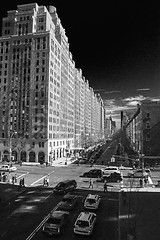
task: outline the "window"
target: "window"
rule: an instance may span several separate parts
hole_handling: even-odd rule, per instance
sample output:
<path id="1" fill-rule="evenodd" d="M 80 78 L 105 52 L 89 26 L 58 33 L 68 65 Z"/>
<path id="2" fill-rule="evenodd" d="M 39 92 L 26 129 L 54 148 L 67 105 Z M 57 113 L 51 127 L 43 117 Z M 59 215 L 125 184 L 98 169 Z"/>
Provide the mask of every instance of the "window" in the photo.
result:
<path id="1" fill-rule="evenodd" d="M 149 118 L 150 117 L 150 113 L 146 113 L 146 117 Z"/>
<path id="2" fill-rule="evenodd" d="M 150 138 L 150 133 L 147 133 L 146 136 L 146 141 L 150 141 L 151 137 Z"/>
<path id="3" fill-rule="evenodd" d="M 146 128 L 149 129 L 150 129 L 150 122 L 146 122 Z"/>

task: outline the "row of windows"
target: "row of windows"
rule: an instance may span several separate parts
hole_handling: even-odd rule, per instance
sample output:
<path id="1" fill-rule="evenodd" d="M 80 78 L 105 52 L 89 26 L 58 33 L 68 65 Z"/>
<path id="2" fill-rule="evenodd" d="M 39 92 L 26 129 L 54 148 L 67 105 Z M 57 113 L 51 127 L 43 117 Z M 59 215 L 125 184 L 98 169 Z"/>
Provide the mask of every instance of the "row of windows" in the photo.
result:
<path id="1" fill-rule="evenodd" d="M 63 141 L 59 141 L 55 142 L 55 141 L 49 143 L 49 145 L 50 147 L 59 146 L 65 145 L 65 141 L 66 143 L 67 145 L 67 139 L 66 142 L 64 139 Z"/>
<path id="2" fill-rule="evenodd" d="M 41 147 L 44 148 L 44 142 L 39 142 L 38 145 L 41 149 Z M 32 142 L 32 146 L 34 147 L 36 143 L 34 142 Z"/>
<path id="3" fill-rule="evenodd" d="M 3 55 L 1 56 L 0 57 L 0 61 L 5 61 L 3 60 L 8 61 L 8 56 L 6 54 L 5 56 Z"/>
<path id="4" fill-rule="evenodd" d="M 15 46 L 16 45 L 27 44 L 32 42 L 32 39 L 30 38 L 26 38 L 21 40 L 16 40 L 13 42 Z"/>

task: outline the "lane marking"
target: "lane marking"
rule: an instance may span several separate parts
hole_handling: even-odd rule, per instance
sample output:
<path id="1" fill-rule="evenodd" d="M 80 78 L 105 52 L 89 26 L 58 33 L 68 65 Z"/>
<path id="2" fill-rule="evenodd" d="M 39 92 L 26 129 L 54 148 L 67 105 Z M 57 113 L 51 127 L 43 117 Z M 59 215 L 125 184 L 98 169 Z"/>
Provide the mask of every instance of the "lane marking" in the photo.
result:
<path id="1" fill-rule="evenodd" d="M 26 239 L 27 240 L 29 240 L 33 238 L 34 236 L 39 230 L 47 220 L 53 212 L 53 211 L 57 210 L 58 206 L 58 203 L 53 210 L 52 208 L 52 210 L 40 223 L 32 232 Z"/>
<path id="2" fill-rule="evenodd" d="M 38 182 L 42 180 L 46 177 L 52 174 L 54 171 L 50 172 L 49 174 L 47 174 L 34 182 L 31 184 L 30 185 L 32 186 L 36 184 Z"/>
<path id="3" fill-rule="evenodd" d="M 25 173 L 17 177 L 17 179 L 18 179 L 30 173 L 28 172 L 26 173 Z"/>

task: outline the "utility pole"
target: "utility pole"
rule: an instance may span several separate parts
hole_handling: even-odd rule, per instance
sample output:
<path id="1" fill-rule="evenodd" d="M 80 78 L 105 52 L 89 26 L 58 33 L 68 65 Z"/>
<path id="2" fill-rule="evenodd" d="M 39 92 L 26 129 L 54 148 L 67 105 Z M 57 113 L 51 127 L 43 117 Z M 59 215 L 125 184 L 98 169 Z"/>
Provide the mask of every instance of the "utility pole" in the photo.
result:
<path id="1" fill-rule="evenodd" d="M 142 187 L 144 187 L 144 154 L 141 154 L 141 160 L 142 174 Z"/>
<path id="2" fill-rule="evenodd" d="M 10 136 L 9 141 L 9 161 L 11 164 L 12 151 L 12 138 L 14 134 L 17 134 L 17 132 L 13 132 Z"/>

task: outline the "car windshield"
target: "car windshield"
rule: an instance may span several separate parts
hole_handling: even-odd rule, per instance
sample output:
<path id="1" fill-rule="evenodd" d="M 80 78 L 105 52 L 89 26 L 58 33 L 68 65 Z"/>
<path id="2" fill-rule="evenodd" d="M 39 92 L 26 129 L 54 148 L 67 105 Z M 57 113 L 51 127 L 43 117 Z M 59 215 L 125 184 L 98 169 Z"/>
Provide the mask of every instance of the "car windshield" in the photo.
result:
<path id="1" fill-rule="evenodd" d="M 90 204 L 94 204 L 95 203 L 95 199 L 87 199 L 87 202 Z"/>
<path id="2" fill-rule="evenodd" d="M 89 226 L 89 223 L 87 221 L 79 220 L 78 220 L 76 224 L 80 227 L 84 228 Z"/>
<path id="3" fill-rule="evenodd" d="M 111 167 L 104 169 L 106 170 L 117 170 L 117 168 L 109 168 Z"/>
<path id="4" fill-rule="evenodd" d="M 63 197 L 62 202 L 70 203 L 70 205 L 73 201 L 73 199 L 69 198 L 64 198 Z"/>
<path id="5" fill-rule="evenodd" d="M 57 183 L 59 184 L 55 187 L 58 188 L 62 188 L 66 185 L 63 183 Z"/>
<path id="6" fill-rule="evenodd" d="M 61 221 L 61 219 L 57 218 L 49 218 L 47 221 L 47 223 L 51 224 L 55 224 L 60 225 Z"/>

